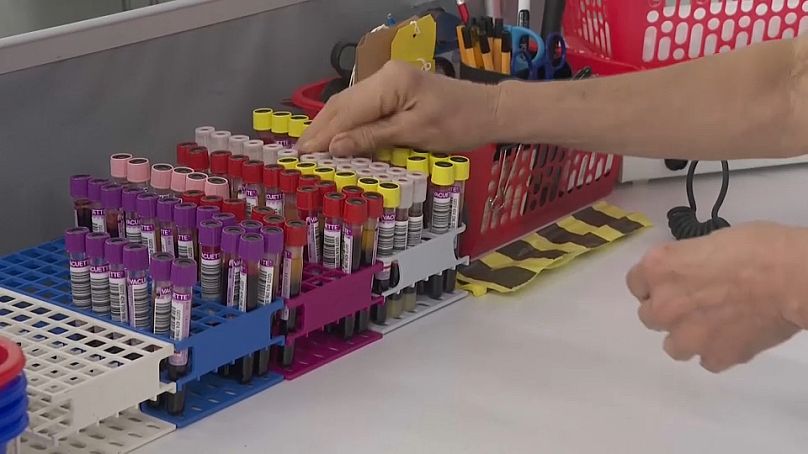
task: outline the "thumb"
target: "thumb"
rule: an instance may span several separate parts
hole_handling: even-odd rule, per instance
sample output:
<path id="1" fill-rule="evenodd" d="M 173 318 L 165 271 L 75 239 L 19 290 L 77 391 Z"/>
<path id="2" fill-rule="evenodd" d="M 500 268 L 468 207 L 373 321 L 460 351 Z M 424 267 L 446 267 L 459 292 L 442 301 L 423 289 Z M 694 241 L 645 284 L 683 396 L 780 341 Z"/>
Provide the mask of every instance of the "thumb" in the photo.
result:
<path id="1" fill-rule="evenodd" d="M 334 136 L 329 146 L 329 151 L 336 156 L 346 156 L 370 153 L 380 149 L 389 147 L 393 145 L 406 145 L 399 142 L 400 136 L 399 132 L 402 128 L 401 123 L 394 117 L 389 118 L 370 123 L 348 131 L 340 133 Z"/>

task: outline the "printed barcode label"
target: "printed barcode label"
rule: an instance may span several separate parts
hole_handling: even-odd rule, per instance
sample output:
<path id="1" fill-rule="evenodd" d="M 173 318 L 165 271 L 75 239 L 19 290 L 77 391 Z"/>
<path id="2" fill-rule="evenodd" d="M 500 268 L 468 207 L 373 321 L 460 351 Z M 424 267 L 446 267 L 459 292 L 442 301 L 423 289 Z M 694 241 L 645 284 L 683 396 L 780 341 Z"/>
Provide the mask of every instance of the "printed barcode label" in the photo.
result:
<path id="1" fill-rule="evenodd" d="M 342 233 L 343 242 L 342 253 L 343 260 L 342 261 L 342 271 L 347 274 L 351 273 L 352 264 L 353 256 L 353 244 L 354 240 L 353 233 L 349 225 L 344 225 Z"/>
<path id="2" fill-rule="evenodd" d="M 74 305 L 80 308 L 89 308 L 91 305 L 91 294 L 90 271 L 89 262 L 86 260 L 70 260 L 70 273 L 71 289 Z"/>
<path id="3" fill-rule="evenodd" d="M 136 328 L 150 328 L 150 305 L 147 281 L 145 277 L 142 278 L 130 278 L 127 280 L 128 288 L 128 305 L 129 321 L 130 325 Z"/>
<path id="4" fill-rule="evenodd" d="M 459 226 L 460 208 L 460 196 L 459 187 L 455 186 L 452 191 L 451 198 L 451 216 L 449 228 L 454 229 Z"/>
<path id="5" fill-rule="evenodd" d="M 239 310 L 243 312 L 247 312 L 247 298 L 248 300 L 247 283 L 248 278 L 247 273 L 247 263 L 242 263 L 239 280 L 240 289 L 239 292 L 239 301 L 238 306 Z"/>
<path id="6" fill-rule="evenodd" d="M 193 236 L 188 234 L 178 234 L 178 256 L 181 258 L 188 258 L 193 259 L 195 255 Z"/>
<path id="7" fill-rule="evenodd" d="M 408 247 L 412 247 L 418 245 L 422 241 L 423 221 L 423 216 L 413 216 L 409 218 L 408 233 L 408 237 L 407 241 Z"/>
<path id="8" fill-rule="evenodd" d="M 91 211 L 92 231 L 95 232 L 106 232 L 105 213 L 104 209 L 94 209 Z"/>
<path id="9" fill-rule="evenodd" d="M 283 193 L 272 194 L 268 193 L 265 197 L 265 203 L 267 207 L 272 209 L 279 215 L 283 215 Z"/>
<path id="10" fill-rule="evenodd" d="M 284 256 L 282 270 L 283 271 L 282 278 L 282 285 L 281 296 L 284 298 L 290 298 L 291 293 L 291 289 L 292 257 L 290 251 L 284 251 Z"/>
<path id="11" fill-rule="evenodd" d="M 401 221 L 396 219 L 394 230 L 394 251 L 401 251 L 407 249 L 408 233 L 409 224 L 408 220 Z"/>
<path id="12" fill-rule="evenodd" d="M 139 218 L 133 219 L 126 219 L 126 238 L 131 242 L 135 244 L 141 244 L 141 222 Z"/>
<path id="13" fill-rule="evenodd" d="M 227 292 L 226 305 L 229 307 L 235 307 L 239 302 L 240 285 L 241 259 L 231 259 L 228 266 L 227 287 Z"/>
<path id="14" fill-rule="evenodd" d="M 164 335 L 169 334 L 171 325 L 172 295 L 172 290 L 170 285 L 166 286 L 162 286 L 156 289 L 154 303 L 154 324 L 153 333 Z"/>
<path id="15" fill-rule="evenodd" d="M 260 264 L 259 287 L 258 291 L 259 299 L 259 304 L 264 305 L 270 304 L 274 296 L 273 293 L 275 267 L 273 262 L 271 260 L 263 259 Z"/>
<path id="16" fill-rule="evenodd" d="M 287 148 L 291 147 L 291 140 L 289 139 L 277 139 L 276 141 L 275 139 L 275 144 L 281 145 L 282 147 Z"/>
<path id="17" fill-rule="evenodd" d="M 172 229 L 160 228 L 161 236 L 162 252 L 170 253 L 175 254 L 174 234 Z"/>
<path id="18" fill-rule="evenodd" d="M 236 198 L 240 199 L 244 199 L 245 197 L 245 188 L 243 184 L 244 183 L 237 185 L 236 192 Z"/>
<path id="19" fill-rule="evenodd" d="M 379 224 L 378 235 L 377 254 L 381 257 L 392 255 L 394 244 L 396 222 L 395 221 L 395 215 L 391 213 L 389 214 L 384 214 Z"/>
<path id="20" fill-rule="evenodd" d="M 118 237 L 120 237 L 125 238 L 126 232 L 126 226 L 124 214 L 123 212 L 119 212 L 117 218 L 117 230 L 116 232 Z"/>
<path id="21" fill-rule="evenodd" d="M 323 248 L 323 267 L 330 269 L 337 269 L 341 267 L 341 226 L 338 224 L 325 223 L 324 229 Z"/>
<path id="22" fill-rule="evenodd" d="M 251 215 L 253 207 L 258 206 L 259 200 L 259 194 L 257 190 L 249 188 L 251 189 L 245 189 L 244 194 L 245 192 L 246 206 L 246 216 L 249 218 Z"/>
<path id="23" fill-rule="evenodd" d="M 435 191 L 432 203 L 431 230 L 433 233 L 440 234 L 445 233 L 449 230 L 450 226 L 451 208 L 452 204 L 451 193 L 448 191 Z"/>
<path id="24" fill-rule="evenodd" d="M 155 226 L 152 224 L 142 224 L 141 227 L 141 242 L 145 244 L 148 248 L 150 257 L 158 252 L 157 249 L 157 244 L 155 232 Z"/>
<path id="25" fill-rule="evenodd" d="M 171 304 L 171 338 L 176 341 L 183 340 L 189 336 L 190 328 L 190 319 L 192 303 L 192 295 L 174 292 Z M 183 350 L 173 354 L 169 359 L 169 364 L 176 366 L 182 366 L 187 364 L 188 354 L 187 350 Z"/>
<path id="26" fill-rule="evenodd" d="M 125 323 L 128 323 L 127 298 L 126 280 L 124 271 L 110 271 L 110 280 L 110 294 L 111 316 L 112 320 Z"/>
<path id="27" fill-rule="evenodd" d="M 311 216 L 306 218 L 307 230 L 307 250 L 309 263 L 320 263 L 320 254 L 319 221 L 317 216 Z"/>
<path id="28" fill-rule="evenodd" d="M 391 263 L 385 260 L 382 260 L 383 264 L 382 270 L 378 272 L 374 275 L 375 279 L 382 281 L 386 281 L 389 280 L 390 276 L 391 267 Z"/>
<path id="29" fill-rule="evenodd" d="M 202 295 L 207 298 L 214 298 L 219 295 L 221 287 L 221 275 L 222 269 L 221 254 L 217 252 L 213 253 L 208 253 L 202 252 L 201 257 L 200 278 Z"/>
<path id="30" fill-rule="evenodd" d="M 110 297 L 109 268 L 106 264 L 101 266 L 91 266 L 90 271 L 92 311 L 96 313 L 108 313 L 110 310 Z"/>

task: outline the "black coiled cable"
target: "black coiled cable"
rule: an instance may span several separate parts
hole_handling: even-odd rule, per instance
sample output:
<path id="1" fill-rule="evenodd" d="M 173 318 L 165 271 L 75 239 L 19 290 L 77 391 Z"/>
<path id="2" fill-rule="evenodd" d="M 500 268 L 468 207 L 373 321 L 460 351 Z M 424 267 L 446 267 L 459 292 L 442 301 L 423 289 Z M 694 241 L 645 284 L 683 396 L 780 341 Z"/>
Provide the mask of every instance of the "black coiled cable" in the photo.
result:
<path id="1" fill-rule="evenodd" d="M 722 185 L 717 199 L 712 209 L 711 219 L 701 223 L 697 217 L 696 204 L 693 192 L 693 182 L 698 161 L 692 161 L 688 169 L 686 187 L 689 206 L 681 206 L 671 209 L 668 213 L 668 225 L 673 236 L 678 240 L 705 236 L 718 229 L 730 227 L 729 223 L 718 215 L 727 193 L 729 181 L 729 174 L 728 161 L 721 161 L 722 169 Z"/>

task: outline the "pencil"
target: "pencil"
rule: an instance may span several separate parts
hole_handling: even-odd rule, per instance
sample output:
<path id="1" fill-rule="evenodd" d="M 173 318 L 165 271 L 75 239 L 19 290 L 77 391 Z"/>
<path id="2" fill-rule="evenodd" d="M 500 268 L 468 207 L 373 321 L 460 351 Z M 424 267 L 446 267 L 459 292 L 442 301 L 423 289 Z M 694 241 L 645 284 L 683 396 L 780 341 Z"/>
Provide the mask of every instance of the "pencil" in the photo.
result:
<path id="1" fill-rule="evenodd" d="M 502 35 L 501 44 L 502 47 L 501 52 L 501 60 L 500 73 L 507 75 L 511 75 L 511 60 L 512 46 L 511 35 L 509 31 L 504 31 Z"/>
<path id="2" fill-rule="evenodd" d="M 463 39 L 463 32 L 465 28 L 464 25 L 459 25 L 456 27 L 456 31 L 458 43 L 458 49 L 460 58 L 462 63 L 469 66 L 469 63 L 466 59 L 465 47 L 465 43 Z"/>
<path id="3" fill-rule="evenodd" d="M 501 72 L 501 55 L 502 43 L 503 21 L 501 18 L 497 18 L 493 30 L 493 36 L 492 55 L 493 59 L 494 71 Z"/>
<path id="4" fill-rule="evenodd" d="M 475 63 L 477 68 L 482 68 L 484 65 L 480 48 L 480 42 L 481 38 L 480 33 L 480 29 L 476 26 L 472 26 L 471 33 L 473 45 L 473 52 L 475 59 Z"/>
<path id="5" fill-rule="evenodd" d="M 480 48 L 481 54 L 483 61 L 483 66 L 486 71 L 494 71 L 493 62 L 491 54 L 491 50 L 488 39 L 484 34 L 480 38 Z"/>
<path id="6" fill-rule="evenodd" d="M 461 51 L 461 55 L 465 55 L 465 64 L 473 68 L 478 68 L 476 61 L 474 52 L 473 47 L 473 42 L 472 38 L 471 33 L 468 27 L 463 27 L 462 32 L 463 43 L 464 47 Z"/>

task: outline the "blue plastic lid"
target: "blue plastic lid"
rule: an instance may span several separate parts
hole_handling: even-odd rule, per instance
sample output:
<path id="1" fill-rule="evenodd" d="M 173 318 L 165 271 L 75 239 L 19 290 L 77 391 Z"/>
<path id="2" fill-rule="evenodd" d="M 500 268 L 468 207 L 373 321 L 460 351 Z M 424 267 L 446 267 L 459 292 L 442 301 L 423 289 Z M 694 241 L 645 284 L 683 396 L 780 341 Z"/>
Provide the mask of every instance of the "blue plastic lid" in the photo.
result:
<path id="1" fill-rule="evenodd" d="M 25 396 L 26 392 L 27 381 L 24 375 L 21 374 L 4 387 L 0 389 L 0 409 L 1 409 L 17 399 L 20 395 Z"/>
<path id="2" fill-rule="evenodd" d="M 28 425 L 28 416 L 26 411 L 21 418 L 15 423 L 9 426 L 5 427 L 0 427 L 0 446 L 9 442 L 13 440 L 22 434 Z"/>
<path id="3" fill-rule="evenodd" d="M 27 413 L 27 409 L 28 401 L 27 396 L 24 395 L 19 397 L 17 401 L 6 407 L 0 409 L 0 432 L 1 432 L 8 427 L 13 425 L 19 418 Z"/>

